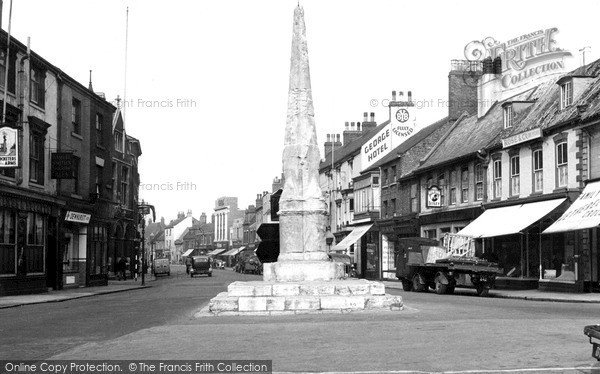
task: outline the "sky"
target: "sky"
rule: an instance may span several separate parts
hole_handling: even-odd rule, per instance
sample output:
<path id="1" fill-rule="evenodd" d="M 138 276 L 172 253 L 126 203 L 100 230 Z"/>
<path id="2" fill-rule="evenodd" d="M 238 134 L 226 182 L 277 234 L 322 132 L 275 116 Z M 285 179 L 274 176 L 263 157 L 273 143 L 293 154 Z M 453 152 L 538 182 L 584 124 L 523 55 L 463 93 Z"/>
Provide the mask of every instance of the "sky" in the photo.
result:
<path id="1" fill-rule="evenodd" d="M 12 8 L 11 35 L 25 44 L 29 36 L 31 49 L 87 87 L 91 69 L 94 90 L 105 94 L 109 102 L 121 97 L 127 134 L 140 139 L 143 153 L 140 159 L 140 198 L 156 207 L 157 218 L 174 219 L 179 211 L 191 211 L 197 219 L 203 211 L 210 217 L 219 196 L 237 197 L 241 209 L 255 203 L 256 195 L 270 190 L 273 178 L 281 175 L 289 77 L 293 12 L 298 3 L 294 0 L 170 0 L 15 0 Z M 378 124 L 388 119 L 388 108 L 381 103 L 391 98 L 391 91 L 412 91 L 413 99 L 432 104 L 420 109 L 417 117 L 420 124 L 426 125 L 447 115 L 448 77 L 451 59 L 464 59 L 464 49 L 469 42 L 491 37 L 503 42 L 537 30 L 557 27 L 556 43 L 573 54 L 566 64 L 571 69 L 581 64 L 580 49 L 587 46 L 587 63 L 600 58 L 600 34 L 595 26 L 600 9 L 600 1 L 522 1 L 484 2 L 479 1 L 305 0 L 299 3 L 304 8 L 318 143 L 322 146 L 327 134 L 344 132 L 344 122 L 362 122 L 364 112 L 374 112 Z M 7 30 L 10 0 L 4 0 L 2 27 Z"/>

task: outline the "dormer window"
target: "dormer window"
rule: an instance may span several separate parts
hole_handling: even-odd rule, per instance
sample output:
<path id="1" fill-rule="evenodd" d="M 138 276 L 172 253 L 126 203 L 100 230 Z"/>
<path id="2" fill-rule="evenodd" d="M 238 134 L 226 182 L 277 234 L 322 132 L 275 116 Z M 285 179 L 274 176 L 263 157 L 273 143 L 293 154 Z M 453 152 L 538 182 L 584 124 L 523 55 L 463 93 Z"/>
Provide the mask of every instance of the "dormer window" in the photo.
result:
<path id="1" fill-rule="evenodd" d="M 573 103 L 573 82 L 574 81 L 570 80 L 560 85 L 561 93 L 561 98 L 560 102 L 561 106 L 561 110 L 564 109 L 569 106 Z"/>
<path id="2" fill-rule="evenodd" d="M 505 129 L 510 128 L 512 127 L 513 121 L 513 108 L 512 104 L 508 104 L 510 105 L 505 105 L 503 109 L 504 115 L 504 127 Z"/>

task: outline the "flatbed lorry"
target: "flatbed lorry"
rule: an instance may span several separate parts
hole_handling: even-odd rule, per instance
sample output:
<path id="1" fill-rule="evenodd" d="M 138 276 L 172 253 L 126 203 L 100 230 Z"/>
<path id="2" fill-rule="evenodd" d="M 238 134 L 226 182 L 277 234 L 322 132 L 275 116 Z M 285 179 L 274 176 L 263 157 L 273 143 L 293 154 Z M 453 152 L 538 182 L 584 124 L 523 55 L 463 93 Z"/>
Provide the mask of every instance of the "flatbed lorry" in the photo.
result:
<path id="1" fill-rule="evenodd" d="M 402 281 L 404 291 L 424 292 L 430 287 L 438 294 L 454 293 L 455 287 L 474 287 L 479 296 L 487 296 L 490 289 L 494 287 L 496 275 L 504 273 L 497 263 L 475 257 L 474 242 L 473 238 L 452 234 L 445 234 L 442 247 L 437 240 L 422 238 L 400 238 L 398 247 L 396 251 L 396 277 Z"/>

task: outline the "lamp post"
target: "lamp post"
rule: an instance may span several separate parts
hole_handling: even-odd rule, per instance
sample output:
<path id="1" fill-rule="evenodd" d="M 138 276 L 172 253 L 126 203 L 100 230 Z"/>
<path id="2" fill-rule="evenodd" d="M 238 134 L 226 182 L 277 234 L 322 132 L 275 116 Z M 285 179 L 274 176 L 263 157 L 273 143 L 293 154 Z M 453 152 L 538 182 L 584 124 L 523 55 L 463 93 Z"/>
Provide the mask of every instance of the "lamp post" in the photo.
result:
<path id="1" fill-rule="evenodd" d="M 326 229 L 326 233 L 325 237 L 326 239 L 326 243 L 328 246 L 328 252 L 331 252 L 331 246 L 333 242 L 334 238 L 334 236 L 331 232 L 331 229 L 329 225 Z"/>
<path id="2" fill-rule="evenodd" d="M 156 219 L 155 210 L 153 205 L 146 204 L 142 199 L 142 203 L 137 205 L 137 209 L 142 227 L 142 238 L 141 236 L 142 244 L 142 249 L 141 247 L 142 255 L 142 280 L 141 285 L 144 286 L 145 284 L 145 271 L 144 266 L 146 261 L 145 248 L 145 215 L 149 214 L 152 210 L 153 220 L 154 223 Z"/>

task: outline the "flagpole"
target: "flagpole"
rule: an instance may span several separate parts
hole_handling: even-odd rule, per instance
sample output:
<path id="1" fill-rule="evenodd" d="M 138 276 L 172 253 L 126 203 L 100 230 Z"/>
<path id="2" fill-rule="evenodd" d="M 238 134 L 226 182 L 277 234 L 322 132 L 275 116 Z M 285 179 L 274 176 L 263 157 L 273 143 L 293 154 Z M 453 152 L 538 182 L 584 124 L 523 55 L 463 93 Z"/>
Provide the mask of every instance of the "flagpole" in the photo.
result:
<path id="1" fill-rule="evenodd" d="M 7 45 L 4 65 L 5 65 L 4 87 L 3 96 L 2 122 L 3 126 L 6 123 L 7 93 L 8 80 L 9 66 L 8 67 L 10 50 L 11 29 L 12 7 L 12 0 L 10 0 L 9 11 L 8 34 L 7 41 Z M 1 13 L 0 18 L 1 20 Z"/>

